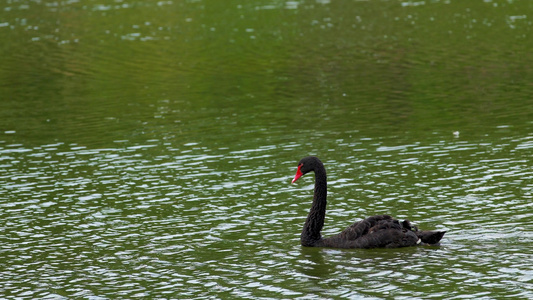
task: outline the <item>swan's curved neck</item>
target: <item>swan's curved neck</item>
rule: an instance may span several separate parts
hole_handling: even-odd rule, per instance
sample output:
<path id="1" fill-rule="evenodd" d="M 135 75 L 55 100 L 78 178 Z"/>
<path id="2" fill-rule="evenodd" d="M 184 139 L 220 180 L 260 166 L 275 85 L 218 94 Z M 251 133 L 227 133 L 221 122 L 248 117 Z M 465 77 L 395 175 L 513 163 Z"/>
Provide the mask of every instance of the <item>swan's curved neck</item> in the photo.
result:
<path id="1" fill-rule="evenodd" d="M 301 244 L 304 246 L 315 246 L 322 238 L 320 233 L 324 225 L 327 201 L 327 180 L 326 171 L 323 165 L 321 164 L 314 169 L 315 176 L 315 182 L 313 202 L 301 235 Z"/>

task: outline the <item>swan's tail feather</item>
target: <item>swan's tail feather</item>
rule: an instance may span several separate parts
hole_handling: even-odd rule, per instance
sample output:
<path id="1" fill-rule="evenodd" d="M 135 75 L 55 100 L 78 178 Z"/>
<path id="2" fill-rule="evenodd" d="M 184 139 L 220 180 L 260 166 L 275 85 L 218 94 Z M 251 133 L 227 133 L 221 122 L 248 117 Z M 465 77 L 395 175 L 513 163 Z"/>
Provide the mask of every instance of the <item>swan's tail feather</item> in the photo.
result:
<path id="1" fill-rule="evenodd" d="M 447 231 L 419 231 L 415 233 L 421 240 L 423 243 L 435 245 L 438 244 L 446 232 Z"/>

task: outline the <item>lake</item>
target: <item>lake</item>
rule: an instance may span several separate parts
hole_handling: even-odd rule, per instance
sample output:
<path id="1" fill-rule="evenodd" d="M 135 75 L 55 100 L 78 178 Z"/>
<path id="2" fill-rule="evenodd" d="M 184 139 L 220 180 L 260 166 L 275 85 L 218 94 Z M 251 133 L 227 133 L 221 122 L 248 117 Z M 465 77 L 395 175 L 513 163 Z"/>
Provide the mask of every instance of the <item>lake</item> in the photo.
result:
<path id="1" fill-rule="evenodd" d="M 533 51 L 531 1 L 341 1 L 319 0 L 281 1 L 196 0 L 178 1 L 79 0 L 49 1 L 11 0 L 0 4 L 0 199 L 0 297 L 7 299 L 113 299 L 117 298 L 198 299 L 524 299 L 533 298 L 533 163 Z M 439 245 L 394 249 L 352 249 L 302 248 L 299 235 L 311 204 L 314 180 L 311 174 L 290 185 L 300 159 L 308 155 L 320 156 L 328 172 L 328 207 L 323 235 L 332 235 L 368 215 L 387 214 L 408 219 L 423 229 L 448 231 Z"/>

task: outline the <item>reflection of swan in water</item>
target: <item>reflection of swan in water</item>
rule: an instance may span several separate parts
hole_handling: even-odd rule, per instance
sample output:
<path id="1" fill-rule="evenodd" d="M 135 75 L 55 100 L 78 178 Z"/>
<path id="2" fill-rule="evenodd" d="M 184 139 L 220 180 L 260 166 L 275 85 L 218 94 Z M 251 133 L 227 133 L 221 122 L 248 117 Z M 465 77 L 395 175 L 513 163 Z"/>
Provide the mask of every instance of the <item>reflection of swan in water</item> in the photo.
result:
<path id="1" fill-rule="evenodd" d="M 328 259 L 326 260 L 327 253 L 323 253 L 323 249 L 313 248 L 307 248 L 301 247 L 300 257 L 296 266 L 299 272 L 311 278 L 318 280 L 322 280 L 330 277 L 330 275 L 336 271 L 336 264 L 332 264 Z"/>
<path id="2" fill-rule="evenodd" d="M 413 246 L 423 243 L 430 244 L 437 244 L 446 232 L 444 231 L 420 231 L 407 220 L 401 222 L 387 215 L 379 215 L 370 217 L 352 224 L 339 234 L 327 238 L 323 238 L 320 233 L 324 224 L 327 200 L 327 182 L 326 171 L 323 164 L 317 157 L 309 156 L 300 160 L 296 174 L 292 182 L 294 182 L 307 173 L 313 171 L 315 174 L 315 182 L 313 202 L 301 235 L 301 246 L 320 247 L 347 248 L 393 248 Z"/>

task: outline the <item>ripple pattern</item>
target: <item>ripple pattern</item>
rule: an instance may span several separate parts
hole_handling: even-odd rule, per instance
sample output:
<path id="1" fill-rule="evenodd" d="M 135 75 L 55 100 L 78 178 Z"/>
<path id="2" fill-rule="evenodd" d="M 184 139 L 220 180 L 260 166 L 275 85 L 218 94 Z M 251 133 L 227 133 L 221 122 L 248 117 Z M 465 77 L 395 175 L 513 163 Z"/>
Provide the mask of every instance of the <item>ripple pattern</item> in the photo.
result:
<path id="1" fill-rule="evenodd" d="M 307 298 L 444 298 L 451 299 L 504 297 L 527 298 L 533 296 L 530 245 L 533 238 L 531 180 L 533 173 L 528 164 L 531 136 L 496 145 L 450 142 L 388 146 L 386 141 L 361 140 L 350 144 L 338 139 L 336 149 L 325 161 L 330 175 L 330 198 L 324 234 L 333 234 L 354 221 L 370 214 L 387 213 L 412 219 L 421 227 L 448 230 L 442 246 L 387 250 L 345 250 L 300 248 L 299 232 L 309 207 L 312 181 L 306 177 L 302 185 L 289 185 L 297 157 L 292 157 L 296 144 L 261 146 L 255 149 L 210 149 L 197 143 L 188 143 L 178 147 L 156 141 L 129 146 L 117 141 L 117 148 L 89 149 L 79 145 L 51 144 L 28 149 L 19 144 L 1 146 L 0 151 L 1 179 L 0 216 L 3 220 L 0 251 L 2 258 L 0 277 L 4 297 L 9 298 L 158 298 Z M 342 157 L 353 150 L 357 155 Z"/>

